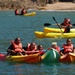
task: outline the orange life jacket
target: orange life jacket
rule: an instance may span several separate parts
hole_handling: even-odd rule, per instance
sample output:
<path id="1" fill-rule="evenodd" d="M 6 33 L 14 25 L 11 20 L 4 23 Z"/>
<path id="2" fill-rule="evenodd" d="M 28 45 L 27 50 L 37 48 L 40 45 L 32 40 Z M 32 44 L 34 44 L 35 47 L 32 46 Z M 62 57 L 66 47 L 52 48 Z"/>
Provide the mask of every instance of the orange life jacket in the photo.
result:
<path id="1" fill-rule="evenodd" d="M 64 52 L 65 53 L 74 51 L 73 50 L 73 44 L 72 44 L 69 46 L 65 44 L 63 44 Z"/>
<path id="2" fill-rule="evenodd" d="M 15 51 L 18 52 L 22 52 L 22 44 L 20 42 L 17 46 L 17 44 L 13 42 L 12 44 Z"/>

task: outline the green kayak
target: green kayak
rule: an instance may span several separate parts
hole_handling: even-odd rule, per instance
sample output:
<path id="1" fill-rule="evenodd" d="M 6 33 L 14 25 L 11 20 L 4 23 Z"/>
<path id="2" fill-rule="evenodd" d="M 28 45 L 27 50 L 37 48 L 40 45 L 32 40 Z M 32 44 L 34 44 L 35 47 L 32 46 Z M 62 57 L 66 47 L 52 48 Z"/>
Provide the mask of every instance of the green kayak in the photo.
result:
<path id="1" fill-rule="evenodd" d="M 42 55 L 41 59 L 42 57 L 42 62 L 47 63 L 55 62 L 59 62 L 60 55 L 56 50 L 52 48 L 53 49 L 49 50 L 43 55 Z"/>

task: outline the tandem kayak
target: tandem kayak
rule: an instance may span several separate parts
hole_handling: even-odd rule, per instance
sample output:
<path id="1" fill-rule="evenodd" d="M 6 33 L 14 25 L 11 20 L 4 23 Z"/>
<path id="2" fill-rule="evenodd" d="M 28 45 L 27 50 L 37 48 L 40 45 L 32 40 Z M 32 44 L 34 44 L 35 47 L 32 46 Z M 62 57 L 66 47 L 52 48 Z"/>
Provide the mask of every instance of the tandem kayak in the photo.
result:
<path id="1" fill-rule="evenodd" d="M 75 33 L 49 33 L 37 31 L 34 32 L 34 33 L 37 38 L 75 38 Z"/>
<path id="2" fill-rule="evenodd" d="M 60 54 L 56 51 L 58 50 L 52 49 L 50 50 L 49 50 L 44 54 L 41 56 L 42 62 L 47 63 L 55 62 L 59 62 Z"/>
<path id="3" fill-rule="evenodd" d="M 75 53 L 70 53 L 66 54 L 60 57 L 60 62 L 70 63 L 74 63 L 75 61 Z"/>
<path id="4" fill-rule="evenodd" d="M 22 56 L 19 55 L 15 56 L 7 56 L 3 54 L 0 54 L 0 61 L 4 61 L 15 62 L 19 62 L 32 63 L 37 63 L 41 61 L 41 55 L 37 54 L 26 55 Z"/>
<path id="5" fill-rule="evenodd" d="M 62 30 L 63 33 L 64 31 L 63 27 L 60 31 L 60 29 L 58 28 L 54 28 L 44 27 L 44 32 L 50 32 L 61 33 L 61 31 Z M 75 32 L 75 28 L 72 28 L 71 31 L 71 33 L 74 33 Z"/>
<path id="6" fill-rule="evenodd" d="M 25 16 L 35 16 L 36 14 L 36 12 L 33 12 L 29 13 L 23 15 Z"/>
<path id="7" fill-rule="evenodd" d="M 41 56 L 38 54 L 31 54 L 31 55 L 19 56 L 7 56 L 6 59 L 7 61 L 14 62 L 19 62 L 32 63 L 37 63 L 41 61 Z"/>

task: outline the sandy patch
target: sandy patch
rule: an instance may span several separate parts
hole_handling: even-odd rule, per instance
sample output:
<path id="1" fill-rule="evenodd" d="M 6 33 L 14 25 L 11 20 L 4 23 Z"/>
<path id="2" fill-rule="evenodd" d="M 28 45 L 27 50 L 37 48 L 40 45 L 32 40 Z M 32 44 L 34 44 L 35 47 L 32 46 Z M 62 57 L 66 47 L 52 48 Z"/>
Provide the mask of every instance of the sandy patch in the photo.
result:
<path id="1" fill-rule="evenodd" d="M 46 10 L 75 10 L 75 3 L 67 2 L 56 2 L 58 3 L 51 4 L 47 4 L 46 8 L 45 6 Z"/>

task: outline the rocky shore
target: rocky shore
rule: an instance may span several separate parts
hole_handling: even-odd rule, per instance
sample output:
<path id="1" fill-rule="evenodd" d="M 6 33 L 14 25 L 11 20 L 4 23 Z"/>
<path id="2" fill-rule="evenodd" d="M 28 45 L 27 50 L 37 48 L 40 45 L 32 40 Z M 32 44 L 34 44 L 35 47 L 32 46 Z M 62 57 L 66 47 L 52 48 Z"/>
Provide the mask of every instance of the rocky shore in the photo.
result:
<path id="1" fill-rule="evenodd" d="M 38 5 L 39 6 L 46 6 L 46 4 L 47 3 L 43 2 L 38 1 L 40 2 L 34 2 L 31 0 L 0 0 L 0 9 L 2 10 L 6 10 L 17 9 L 15 8 L 20 9 L 24 8 L 27 9 L 36 9 Z"/>
<path id="2" fill-rule="evenodd" d="M 11 0 L 7 1 L 5 0 L 3 1 L 4 0 L 0 1 L 0 10 L 15 10 L 17 7 L 17 9 L 21 9 L 24 8 L 28 10 L 28 9 L 41 10 L 75 10 L 75 3 L 71 2 L 58 2 L 50 4 L 49 4 L 45 2 L 39 2 L 41 1 L 37 2 L 33 2 L 32 0 L 27 0 L 23 1 L 25 0 L 21 1 L 9 1 Z"/>

